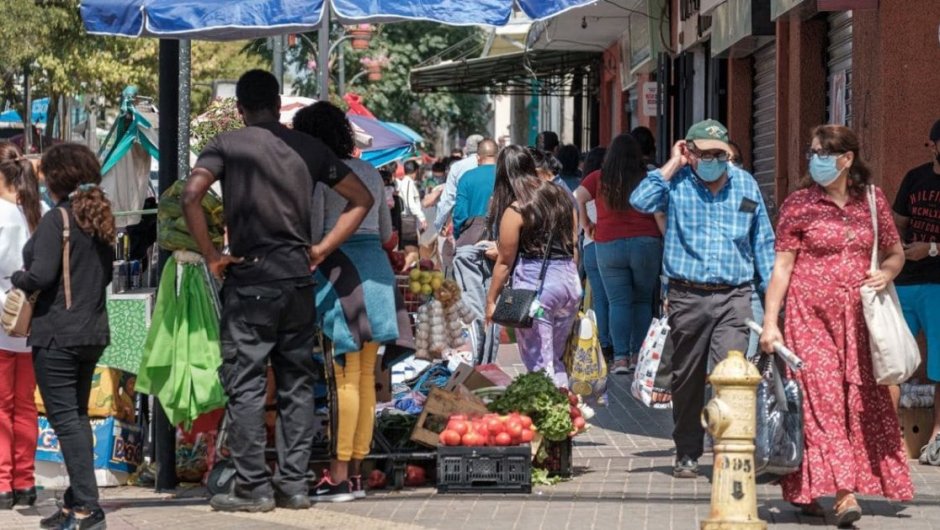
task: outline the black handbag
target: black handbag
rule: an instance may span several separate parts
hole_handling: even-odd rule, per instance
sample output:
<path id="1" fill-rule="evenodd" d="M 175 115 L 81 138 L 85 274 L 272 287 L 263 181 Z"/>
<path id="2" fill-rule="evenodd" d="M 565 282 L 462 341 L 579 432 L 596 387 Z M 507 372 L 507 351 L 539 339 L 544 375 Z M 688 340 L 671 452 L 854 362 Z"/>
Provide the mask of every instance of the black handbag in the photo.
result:
<path id="1" fill-rule="evenodd" d="M 535 305 L 542 291 L 547 270 L 555 229 L 551 229 L 539 276 L 537 289 L 517 289 L 512 287 L 512 271 L 509 282 L 503 289 L 497 301 L 492 320 L 496 324 L 506 327 L 515 328 L 528 328 L 532 326 L 536 307 Z"/>
<path id="2" fill-rule="evenodd" d="M 758 363 L 759 369 L 763 363 L 766 367 L 762 370 L 763 378 L 757 389 L 757 410 L 755 444 L 755 465 L 757 474 L 786 475 L 797 471 L 801 466 L 804 450 L 803 402 L 801 390 L 796 380 L 785 379 L 776 365 L 776 361 L 772 356 L 762 355 Z"/>

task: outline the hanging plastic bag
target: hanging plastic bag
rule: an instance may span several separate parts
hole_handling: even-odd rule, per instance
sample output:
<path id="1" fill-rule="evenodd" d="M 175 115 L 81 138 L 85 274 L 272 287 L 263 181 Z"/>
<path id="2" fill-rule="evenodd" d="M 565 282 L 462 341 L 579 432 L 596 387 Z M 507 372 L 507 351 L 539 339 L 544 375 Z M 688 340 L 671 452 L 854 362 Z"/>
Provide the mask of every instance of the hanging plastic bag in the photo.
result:
<path id="1" fill-rule="evenodd" d="M 758 474 L 786 475 L 797 471 L 802 463 L 804 448 L 803 406 L 801 390 L 796 380 L 784 378 L 777 367 L 774 357 L 763 354 L 757 363 L 764 377 L 757 389 L 757 395 L 755 449 L 755 466 Z"/>
<path id="2" fill-rule="evenodd" d="M 568 374 L 570 390 L 583 397 L 590 404 L 594 405 L 607 406 L 607 382 L 608 370 L 603 354 L 598 334 L 595 316 L 592 310 L 580 313 L 573 327 L 566 351 L 564 361 Z"/>
<path id="3" fill-rule="evenodd" d="M 638 355 L 638 361 L 634 380 L 631 386 L 632 396 L 650 408 L 665 409 L 673 407 L 671 401 L 653 401 L 653 394 L 661 391 L 655 385 L 657 374 L 659 370 L 667 337 L 670 330 L 667 315 L 660 318 L 654 318 L 643 342 Z"/>

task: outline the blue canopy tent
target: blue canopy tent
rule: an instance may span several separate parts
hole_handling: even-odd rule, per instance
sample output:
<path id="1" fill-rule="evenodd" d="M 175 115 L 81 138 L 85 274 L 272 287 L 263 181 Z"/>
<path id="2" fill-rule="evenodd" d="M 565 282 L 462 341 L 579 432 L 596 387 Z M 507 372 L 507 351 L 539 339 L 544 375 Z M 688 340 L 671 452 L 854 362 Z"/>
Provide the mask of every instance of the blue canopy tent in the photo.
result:
<path id="1" fill-rule="evenodd" d="M 237 40 L 317 30 L 320 24 L 326 0 L 232 0 L 225 2 L 217 0 L 82 0 L 81 15 L 87 30 L 90 34 L 133 37 L 147 36 L 176 39 Z M 598 0 L 441 0 L 329 0 L 333 13 L 341 23 L 382 22 L 417 20 L 437 22 L 450 25 L 480 25 L 503 26 L 509 22 L 514 6 L 518 6 L 530 19 L 537 20 L 548 18 L 570 9 L 593 3 Z"/>

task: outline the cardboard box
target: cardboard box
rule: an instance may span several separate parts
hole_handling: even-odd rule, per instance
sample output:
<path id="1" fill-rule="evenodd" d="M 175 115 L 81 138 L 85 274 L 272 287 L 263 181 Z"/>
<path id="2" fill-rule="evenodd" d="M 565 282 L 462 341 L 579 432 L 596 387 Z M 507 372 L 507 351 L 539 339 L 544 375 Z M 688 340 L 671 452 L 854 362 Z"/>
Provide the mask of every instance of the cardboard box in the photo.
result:
<path id="1" fill-rule="evenodd" d="M 34 474 L 37 486 L 47 489 L 63 490 L 69 487 L 70 483 L 67 470 L 65 463 L 42 461 L 35 461 L 35 470 Z M 98 488 L 126 486 L 130 473 L 108 469 L 95 469 L 94 472 Z"/>
<path id="2" fill-rule="evenodd" d="M 123 421 L 132 423 L 136 421 L 135 392 L 136 375 L 128 372 L 99 365 L 95 370 L 92 380 L 92 385 L 88 405 L 88 413 L 91 418 L 103 418 L 114 417 Z M 34 396 L 39 415 L 44 415 L 46 413 L 40 391 L 37 387 Z"/>
<path id="3" fill-rule="evenodd" d="M 475 367 L 467 364 L 460 364 L 454 372 L 444 387 L 446 391 L 454 392 L 460 384 L 472 391 L 479 389 L 500 386 L 506 387 L 513 381 L 511 377 L 494 364 L 483 365 Z"/>
<path id="4" fill-rule="evenodd" d="M 904 443 L 909 458 L 914 459 L 918 459 L 922 448 L 930 442 L 930 436 L 933 428 L 934 408 L 900 408 L 898 412 Z"/>
<path id="5" fill-rule="evenodd" d="M 92 429 L 94 442 L 94 468 L 99 469 L 105 469 L 127 473 L 133 473 L 141 460 L 142 440 L 140 429 L 137 425 L 128 424 L 112 417 L 102 419 L 94 419 L 90 421 Z M 59 441 L 45 416 L 40 416 L 38 424 L 39 434 L 37 445 L 36 460 L 47 462 L 64 463 L 59 445 Z"/>
<path id="6" fill-rule="evenodd" d="M 411 440 L 426 446 L 434 448 L 438 446 L 439 436 L 451 415 L 461 413 L 471 415 L 483 415 L 488 413 L 486 406 L 479 400 L 469 396 L 460 395 L 454 392 L 446 391 L 439 388 L 432 388 L 424 407 L 424 409 L 419 417 L 411 436 Z"/>

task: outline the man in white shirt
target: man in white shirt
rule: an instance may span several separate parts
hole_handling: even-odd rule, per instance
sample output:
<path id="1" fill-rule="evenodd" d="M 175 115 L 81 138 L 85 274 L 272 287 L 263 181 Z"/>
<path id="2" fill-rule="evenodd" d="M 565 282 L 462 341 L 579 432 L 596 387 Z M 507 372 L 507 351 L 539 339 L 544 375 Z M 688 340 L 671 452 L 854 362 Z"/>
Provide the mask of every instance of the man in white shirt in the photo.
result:
<path id="1" fill-rule="evenodd" d="M 419 233 L 427 230 L 427 222 L 423 209 L 418 185 L 415 180 L 418 169 L 417 162 L 410 160 L 404 163 L 404 176 L 396 180 L 397 192 L 403 203 L 402 216 L 401 243 L 403 247 L 414 247 L 410 251 L 416 251 L 418 246 L 418 239 Z"/>

